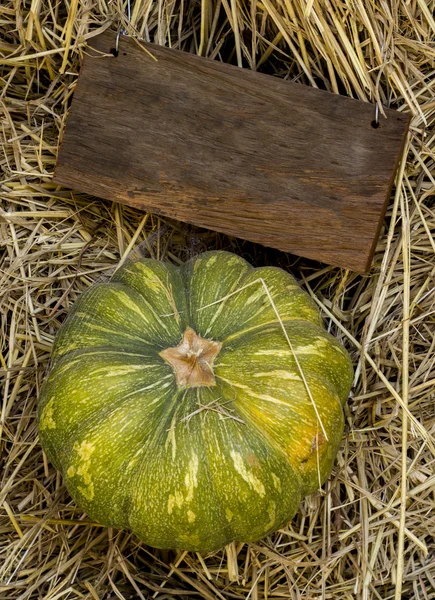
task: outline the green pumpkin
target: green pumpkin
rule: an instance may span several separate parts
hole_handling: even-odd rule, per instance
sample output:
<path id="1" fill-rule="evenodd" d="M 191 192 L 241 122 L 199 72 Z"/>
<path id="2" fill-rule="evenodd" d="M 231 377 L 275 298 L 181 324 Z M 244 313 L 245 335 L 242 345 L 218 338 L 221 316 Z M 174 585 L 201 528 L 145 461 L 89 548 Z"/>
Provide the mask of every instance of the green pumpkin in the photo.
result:
<path id="1" fill-rule="evenodd" d="M 303 497 L 317 489 L 329 475 L 343 433 L 343 403 L 347 400 L 352 378 L 351 361 L 342 346 L 324 330 L 318 309 L 289 273 L 274 267 L 254 268 L 241 258 L 225 251 L 208 252 L 179 267 L 146 258 L 123 265 L 108 282 L 94 285 L 80 297 L 55 339 L 51 370 L 40 395 L 39 426 L 42 444 L 51 462 L 61 471 L 71 496 L 91 518 L 106 525 L 132 530 L 145 543 L 158 548 L 177 548 L 205 552 L 215 550 L 232 541 L 254 541 L 284 525 L 293 517 Z"/>

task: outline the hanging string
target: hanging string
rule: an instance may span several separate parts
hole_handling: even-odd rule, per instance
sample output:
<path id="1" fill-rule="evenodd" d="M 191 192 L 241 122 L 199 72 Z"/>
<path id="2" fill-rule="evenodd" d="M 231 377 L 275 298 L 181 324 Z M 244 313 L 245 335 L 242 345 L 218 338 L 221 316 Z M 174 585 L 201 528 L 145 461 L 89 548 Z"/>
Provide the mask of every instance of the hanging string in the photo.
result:
<path id="1" fill-rule="evenodd" d="M 379 84 L 382 73 L 385 66 L 384 53 L 384 42 L 382 42 L 381 47 L 381 55 L 383 60 L 383 64 L 380 67 L 376 81 L 375 103 L 375 119 L 371 122 L 372 127 L 376 129 L 380 126 L 379 117 L 379 113 L 380 111 L 379 106 L 381 101 L 379 96 L 378 89 Z M 388 76 L 387 81 L 388 83 Z"/>
<path id="2" fill-rule="evenodd" d="M 126 35 L 128 30 L 124 27 L 120 26 L 117 33 L 116 37 L 115 48 L 115 56 L 117 56 L 119 52 L 119 46 L 120 36 L 122 35 Z M 127 19 L 129 25 L 131 21 L 131 0 L 127 0 Z"/>

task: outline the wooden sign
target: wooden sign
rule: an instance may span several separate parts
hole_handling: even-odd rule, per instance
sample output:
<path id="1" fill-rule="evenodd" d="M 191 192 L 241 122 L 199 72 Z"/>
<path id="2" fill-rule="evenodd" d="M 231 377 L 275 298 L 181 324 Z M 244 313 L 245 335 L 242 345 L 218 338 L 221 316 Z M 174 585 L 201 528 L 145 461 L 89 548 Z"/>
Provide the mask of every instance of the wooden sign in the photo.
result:
<path id="1" fill-rule="evenodd" d="M 85 56 L 60 148 L 54 181 L 77 190 L 130 205 L 306 257 L 362 272 L 369 269 L 409 125 L 409 116 L 392 110 L 379 117 L 379 127 L 375 127 L 373 105 L 255 72 L 122 36 L 117 57 L 112 54 L 116 35 L 108 31 L 92 41 L 92 51 Z"/>

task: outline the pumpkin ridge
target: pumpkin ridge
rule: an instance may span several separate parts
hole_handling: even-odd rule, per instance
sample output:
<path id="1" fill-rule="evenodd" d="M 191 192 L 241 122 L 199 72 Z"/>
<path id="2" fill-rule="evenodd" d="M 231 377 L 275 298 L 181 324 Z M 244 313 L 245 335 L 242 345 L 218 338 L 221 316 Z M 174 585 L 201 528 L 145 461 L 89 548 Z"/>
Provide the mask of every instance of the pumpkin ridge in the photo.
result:
<path id="1" fill-rule="evenodd" d="M 211 451 L 204 435 L 205 431 L 202 427 L 203 433 L 203 437 L 205 448 L 205 453 L 207 461 L 207 469 L 210 475 L 210 485 L 214 492 L 214 496 L 220 512 L 222 516 L 220 527 L 225 531 L 223 531 L 225 538 L 224 546 L 236 540 L 236 537 L 229 521 L 224 517 L 226 510 L 224 503 L 224 500 L 219 492 L 219 485 L 217 485 L 216 477 L 214 477 L 210 462 L 210 453 Z M 216 549 L 212 549 L 213 552 Z"/>
<path id="2" fill-rule="evenodd" d="M 53 450 L 49 450 L 50 460 L 56 464 L 61 471 L 65 471 L 64 461 L 62 457 L 63 450 L 74 438 L 77 433 L 92 429 L 97 424 L 110 416 L 115 412 L 126 407 L 132 401 L 132 397 L 145 393 L 150 389 L 162 384 L 166 379 L 169 383 L 173 375 L 169 371 L 153 383 L 141 386 L 119 397 L 114 398 L 107 402 L 96 407 L 85 416 L 79 419 L 77 415 L 68 423 L 64 420 L 68 415 L 65 405 L 56 417 L 60 425 L 52 431 L 46 431 L 40 427 L 41 441 L 51 446 L 53 442 Z M 44 383 L 38 404 L 38 417 L 40 424 L 43 412 L 52 394 L 51 389 L 59 379 L 60 372 L 65 378 L 69 369 L 79 369 L 81 360 L 86 360 L 89 355 L 95 353 L 94 350 L 81 349 L 75 352 L 78 360 L 73 361 L 70 353 L 59 357 L 50 372 L 49 377 Z M 164 400 L 165 396 L 173 394 L 167 389 L 171 386 L 166 385 L 160 394 L 159 398 L 156 402 Z M 160 366 L 156 361 L 155 365 L 143 364 L 144 368 L 150 371 L 154 366 L 157 370 Z M 110 349 L 111 354 L 125 355 L 122 351 L 117 352 Z M 60 442 L 62 451 L 54 449 Z M 141 367 L 143 365 L 132 365 Z M 110 370 L 110 365 L 106 366 Z"/>
<path id="3" fill-rule="evenodd" d="M 234 539 L 232 534 L 230 525 L 224 517 L 225 512 L 225 508 L 217 490 L 210 463 L 209 448 L 206 437 L 207 431 L 205 425 L 206 423 L 205 414 L 200 414 L 201 423 L 200 427 L 201 431 L 201 435 L 205 449 L 206 465 L 206 471 L 210 487 L 213 491 L 214 497 L 222 516 L 220 524 L 220 527 L 226 540 L 225 545 L 229 543 Z M 197 394 L 198 402 L 200 401 L 201 389 L 197 388 Z"/>
<path id="4" fill-rule="evenodd" d="M 244 287 L 240 285 L 245 277 L 246 273 L 242 273 L 237 281 L 235 281 L 229 290 L 227 296 L 223 298 L 209 323 L 208 327 L 204 334 L 205 336 L 209 335 L 210 330 L 216 321 L 220 318 L 222 311 L 226 308 L 226 304 L 229 299 L 237 290 L 237 286 Z M 201 310 L 200 306 L 197 310 Z"/>
<path id="5" fill-rule="evenodd" d="M 84 292 L 74 306 L 67 318 L 63 323 L 56 337 L 52 352 L 52 361 L 77 350 L 100 347 L 99 338 L 106 336 L 115 349 L 121 345 L 125 347 L 134 346 L 136 350 L 143 346 L 151 348 L 160 343 L 160 347 L 173 343 L 175 335 L 169 331 L 168 326 L 144 296 L 134 288 L 121 281 L 112 281 L 96 284 Z M 115 312 L 129 314 L 130 320 L 135 318 L 136 328 L 128 327 L 129 322 L 113 316 Z M 93 335 L 97 333 L 97 344 L 87 340 L 87 345 L 83 345 L 80 335 L 89 336 L 89 332 Z M 128 305 L 123 304 L 116 296 L 121 291 L 128 299 Z M 108 306 L 112 308 L 112 314 L 106 310 Z M 149 311 L 149 319 L 146 315 L 145 309 Z M 117 338 L 116 344 L 111 338 Z M 117 312 L 113 307 L 116 302 Z M 139 315 L 141 320 L 137 326 Z"/>
<path id="6" fill-rule="evenodd" d="M 147 457 L 147 453 L 152 453 L 156 445 L 163 444 L 163 433 L 166 427 L 166 436 L 164 443 L 166 444 L 168 441 L 171 429 L 178 424 L 174 421 L 178 407 L 182 404 L 186 391 L 186 389 L 179 389 L 174 386 L 174 390 L 171 395 L 168 395 L 168 401 L 165 407 L 165 413 L 164 418 L 159 420 L 153 431 L 145 441 L 144 439 L 144 447 L 145 453 L 137 464 L 135 470 L 135 474 L 142 469 L 142 463 Z"/>
<path id="7" fill-rule="evenodd" d="M 239 414 L 243 416 L 246 424 L 253 429 L 263 438 L 266 443 L 283 457 L 288 465 L 290 466 L 298 480 L 298 483 L 302 491 L 302 497 L 306 494 L 306 487 L 300 470 L 303 465 L 302 460 L 299 466 L 292 462 L 288 452 L 280 446 L 280 444 L 273 439 L 265 428 L 261 428 L 255 421 L 250 418 L 249 414 L 245 414 L 242 408 L 239 408 Z"/>
<path id="8" fill-rule="evenodd" d="M 240 335 L 234 334 L 223 340 L 222 345 L 222 355 L 225 355 L 225 351 L 229 348 L 228 344 L 232 342 L 236 345 L 230 349 L 233 351 L 247 343 L 253 342 L 248 337 L 253 334 L 258 335 L 274 334 L 272 333 L 283 334 L 282 326 L 285 327 L 293 346 L 293 350 L 287 343 L 284 350 L 292 356 L 296 355 L 298 361 L 302 370 L 307 369 L 311 377 L 314 377 L 323 383 L 327 382 L 332 388 L 336 394 L 341 407 L 344 405 L 348 397 L 351 381 L 350 379 L 349 386 L 338 385 L 330 378 L 327 372 L 319 376 L 312 372 L 311 368 L 303 365 L 305 347 L 298 346 L 294 346 L 292 338 L 293 334 L 297 337 L 301 333 L 290 329 L 301 327 L 311 331 L 312 335 L 321 339 L 323 343 L 339 353 L 341 362 L 345 361 L 347 364 L 346 370 L 347 370 L 346 376 L 353 373 L 351 362 L 346 350 L 338 340 L 323 327 L 314 323 L 306 321 L 302 319 L 293 319 L 291 318 L 282 320 L 282 324 L 277 320 L 273 322 L 261 324 L 248 330 L 244 330 Z M 217 370 L 222 364 L 218 363 L 214 366 Z M 278 355 L 282 350 L 277 350 Z M 220 376 L 216 371 L 216 377 Z M 248 340 L 243 339 L 247 336 Z M 342 369 L 346 368 L 342 365 Z M 282 335 L 284 341 L 285 337 Z"/>
<path id="9" fill-rule="evenodd" d="M 235 414 L 239 417 L 243 417 L 242 434 L 244 439 L 249 438 L 249 433 L 252 434 L 264 444 L 261 448 L 262 451 L 267 450 L 267 454 L 282 461 L 290 468 L 292 476 L 297 480 L 297 485 L 303 488 L 303 481 L 295 466 L 290 463 L 284 451 L 280 448 L 271 443 L 270 439 L 250 419 L 245 416 L 238 406 L 234 405 Z M 263 531 L 254 535 L 249 539 L 242 533 L 239 532 L 229 525 L 230 534 L 227 538 L 226 544 L 233 541 L 237 542 L 246 541 L 256 541 L 268 533 Z M 213 484 L 220 507 L 226 511 L 225 501 L 221 494 L 219 482 L 219 471 L 213 477 L 213 470 L 210 468 Z M 291 519 L 299 504 L 300 500 L 291 508 L 294 510 L 288 512 L 283 522 L 287 523 Z M 208 461 L 213 455 L 213 450 L 204 437 Z M 260 479 L 260 482 L 263 488 L 262 497 L 269 497 Z M 269 527 L 268 531 L 276 530 L 276 524 Z M 231 401 L 223 389 L 222 396 Z M 256 445 L 252 445 L 252 450 L 255 454 Z M 225 459 L 222 464 L 222 468 L 226 467 Z M 224 421 L 223 427 L 227 430 L 227 426 Z M 249 510 L 249 501 L 247 505 L 247 510 Z M 231 419 L 226 422 L 231 424 Z M 231 432 L 228 437 L 231 439 Z M 232 464 L 229 469 L 233 469 Z"/>
<path id="10" fill-rule="evenodd" d="M 163 420 L 159 432 L 155 437 L 151 445 L 148 440 L 146 450 L 132 472 L 133 487 L 130 499 L 143 494 L 140 482 L 141 478 L 146 478 L 146 471 L 149 467 L 148 462 L 149 457 L 154 453 L 155 443 L 167 450 L 167 446 L 170 441 L 170 432 L 177 427 L 189 427 L 191 423 L 184 418 L 176 420 L 177 412 L 183 413 L 183 406 L 188 400 L 188 396 L 194 393 L 200 406 L 203 393 L 216 390 L 216 388 L 198 388 L 194 390 L 190 388 L 178 389 L 174 395 L 178 398 L 173 404 L 174 409 L 170 416 Z M 207 420 L 203 421 L 204 414 L 199 414 L 192 417 L 195 419 L 199 418 L 200 422 L 190 435 L 199 435 L 199 445 L 203 450 L 200 463 L 201 474 L 198 478 L 202 489 L 206 489 L 208 494 L 213 493 L 213 499 L 208 498 L 208 502 L 215 509 L 219 499 L 213 485 L 213 481 L 207 451 L 207 437 L 204 433 L 204 424 Z M 213 529 L 205 530 L 204 534 L 200 534 L 195 545 L 190 547 L 189 550 L 211 552 L 210 536 L 219 537 L 216 533 L 216 527 L 220 528 L 220 536 L 223 542 L 216 544 L 211 550 L 216 550 L 222 547 L 231 536 L 222 534 L 222 527 L 225 523 L 220 504 L 219 509 L 222 513 Z M 172 522 L 167 525 L 164 521 L 168 514 L 164 513 L 159 516 L 164 527 L 169 527 L 165 534 L 175 540 L 177 536 L 177 523 Z M 137 508 L 133 501 L 129 505 L 128 526 L 131 531 L 135 532 L 134 521 L 137 517 Z M 166 498 L 171 498 L 170 494 L 174 494 L 173 482 L 170 481 L 160 488 L 161 494 Z M 184 548 L 187 542 L 183 542 L 178 538 L 171 548 Z M 170 547 L 164 543 L 160 545 L 155 541 L 152 546 L 163 548 Z M 160 436 L 166 428 L 167 434 L 166 439 Z M 177 457 L 173 454 L 172 461 L 177 461 Z M 184 534 L 189 534 L 189 530 L 184 530 Z M 205 485 L 203 479 L 204 475 L 206 479 Z M 174 506 L 172 504 L 171 513 Z"/>
<path id="11" fill-rule="evenodd" d="M 190 266 L 186 271 L 188 283 L 193 294 L 189 301 L 190 323 L 199 334 L 222 340 L 238 335 L 241 328 L 250 329 L 249 323 L 268 318 L 276 319 L 274 308 L 263 285 L 271 295 L 282 320 L 298 320 L 322 326 L 322 318 L 316 305 L 291 274 L 277 267 L 260 267 L 254 268 L 237 256 L 231 261 L 227 252 L 213 251 L 198 257 L 197 262 L 188 261 Z M 208 289 L 204 289 L 204 281 L 213 274 L 211 270 L 207 272 L 209 262 L 214 269 L 218 255 L 222 255 L 227 269 L 222 273 L 222 264 L 217 271 L 218 286 L 209 285 Z M 199 264 L 200 276 L 195 278 L 195 264 Z M 200 324 L 199 329 L 195 328 L 197 323 Z M 220 276 L 223 282 L 218 282 Z"/>
<path id="12" fill-rule="evenodd" d="M 158 283 L 165 294 L 169 303 L 173 309 L 175 318 L 179 323 L 180 317 L 180 311 L 179 311 L 174 297 L 172 284 L 169 280 L 171 274 L 169 272 L 166 274 L 167 278 L 166 284 L 156 273 L 153 283 L 159 282 Z M 157 313 L 153 305 L 144 294 L 131 284 L 125 283 L 130 289 L 137 291 L 146 302 L 156 316 L 161 318 L 163 316 Z M 125 274 L 134 275 L 134 273 L 131 269 L 131 265 L 126 263 L 122 270 Z M 162 262 L 152 259 L 144 259 L 149 261 L 150 266 L 154 266 L 156 263 L 160 266 Z M 143 264 L 140 260 L 137 264 L 140 268 Z"/>
<path id="13" fill-rule="evenodd" d="M 89 430 L 103 419 L 112 416 L 115 412 L 124 408 L 131 401 L 131 397 L 148 390 L 152 386 L 147 386 L 133 391 L 120 398 L 114 400 L 112 405 L 104 405 L 96 408 L 94 412 L 90 413 L 78 423 L 74 426 L 80 426 L 80 433 Z M 73 436 L 77 433 L 76 429 L 72 429 L 67 436 L 64 432 L 63 445 L 65 446 L 70 443 Z M 159 398 L 155 400 L 155 403 L 163 399 L 166 394 L 170 394 L 166 391 Z"/>
<path id="14" fill-rule="evenodd" d="M 128 481 L 132 478 L 137 478 L 137 474 L 143 467 L 151 451 L 151 454 L 156 446 L 161 443 L 160 435 L 166 424 L 167 420 L 158 417 L 164 415 L 166 418 L 167 410 L 167 404 L 171 404 L 172 409 L 176 405 L 178 399 L 176 390 L 166 389 L 159 397 L 154 399 L 153 403 L 157 405 L 157 413 L 152 416 L 152 418 L 158 418 L 157 427 L 143 435 L 141 440 L 136 443 L 135 447 L 131 449 L 131 453 L 129 457 L 129 462 L 136 460 L 130 470 L 124 469 L 119 470 L 119 487 L 122 487 L 121 482 L 124 481 L 124 477 L 128 475 Z M 92 504 L 86 510 L 90 517 L 94 518 L 108 526 L 123 527 L 131 528 L 131 524 L 130 512 L 124 512 L 134 510 L 132 499 L 132 495 L 126 486 L 125 491 L 121 491 L 118 497 L 122 499 L 123 508 L 123 523 L 115 522 L 108 519 L 104 520 L 101 516 L 95 517 L 96 513 L 100 508 L 98 505 L 95 510 Z M 92 415 L 92 423 L 90 418 L 86 420 L 87 427 L 80 430 L 80 434 L 86 439 L 86 434 L 82 434 L 86 428 L 89 434 L 100 422 L 103 417 L 106 421 L 117 412 L 122 412 L 129 400 L 124 397 L 121 401 L 119 405 L 109 410 L 105 407 Z M 68 443 L 72 443 L 73 437 L 69 436 Z M 65 473 L 67 465 L 62 465 L 62 469 Z"/>
<path id="15" fill-rule="evenodd" d="M 106 354 L 113 354 L 118 355 L 121 357 L 127 356 L 132 357 L 134 356 L 142 359 L 149 360 L 150 358 L 150 347 L 144 345 L 148 353 L 132 352 L 126 352 L 122 350 L 117 350 L 109 346 L 97 346 L 90 348 L 83 348 L 73 349 L 61 355 L 51 357 L 51 368 L 62 368 L 64 365 L 69 366 L 72 360 L 77 359 L 76 363 L 81 358 L 91 357 L 92 355 L 99 356 Z"/>
<path id="16" fill-rule="evenodd" d="M 179 326 L 188 316 L 188 299 L 185 285 L 178 285 L 184 283 L 183 277 L 179 267 L 159 260 L 148 258 L 142 258 L 138 260 L 126 261 L 119 270 L 114 273 L 111 280 L 117 283 L 121 283 L 139 294 L 144 300 L 154 314 L 156 318 L 160 320 L 168 316 L 173 316 Z M 162 290 L 171 309 L 168 314 L 157 309 L 160 307 L 160 299 L 154 298 L 150 299 L 149 294 L 150 287 L 156 292 L 155 284 Z M 145 277 L 147 271 L 152 271 L 152 279 Z M 180 295 L 178 299 L 173 291 L 178 288 Z M 161 269 L 167 270 L 162 274 Z M 180 302 L 182 306 L 178 306 Z"/>
<path id="17" fill-rule="evenodd" d="M 248 386 L 243 386 L 232 381 L 226 378 L 221 375 L 216 374 L 216 378 L 224 382 L 229 385 L 232 389 L 237 388 L 246 390 L 249 394 L 258 399 L 268 401 L 260 394 L 255 393 L 252 389 L 247 387 Z M 293 413 L 296 418 L 300 419 L 299 415 L 293 407 L 289 404 L 276 398 L 276 404 L 280 404 L 286 407 L 289 411 Z M 235 405 L 237 400 L 233 400 L 233 402 Z M 240 402 L 241 406 L 244 403 Z"/>
<path id="18" fill-rule="evenodd" d="M 290 461 L 287 452 L 271 438 L 265 429 L 261 429 L 250 416 L 248 412 L 243 410 L 243 402 L 237 402 L 237 395 L 236 400 L 232 400 L 235 409 L 243 420 L 246 426 L 250 427 L 263 437 L 271 447 L 278 451 L 282 455 L 294 470 L 294 465 Z M 298 413 L 289 405 L 283 402 L 286 407 L 296 418 L 300 419 Z M 224 381 L 232 387 L 237 385 L 220 376 L 216 377 Z M 225 395 L 225 391 L 223 391 L 223 395 Z"/>
<path id="19" fill-rule="evenodd" d="M 276 316 L 275 319 L 271 321 L 264 323 L 259 324 L 243 330 L 241 330 L 230 335 L 223 339 L 222 344 L 227 343 L 231 341 L 238 340 L 245 335 L 261 329 L 273 326 L 279 326 L 282 331 L 281 323 L 286 324 L 291 324 L 299 322 L 304 324 L 308 321 L 299 317 L 294 318 L 292 317 L 288 317 L 280 318 L 280 321 Z M 323 334 L 325 331 L 322 327 L 309 322 L 314 326 L 318 328 Z"/>
<path id="20" fill-rule="evenodd" d="M 205 252 L 200 255 L 189 260 L 180 267 L 183 278 L 185 282 L 187 300 L 188 320 L 191 327 L 202 337 L 211 337 L 215 339 L 220 339 L 219 335 L 210 334 L 210 330 L 219 319 L 227 304 L 227 296 L 234 293 L 234 287 L 238 286 L 246 273 L 253 271 L 254 267 L 241 257 L 230 252 L 218 250 Z M 211 267 L 214 271 L 214 265 L 225 261 L 225 271 L 221 276 L 223 280 L 228 274 L 232 274 L 236 277 L 236 281 L 229 282 L 229 286 L 221 293 L 216 290 L 216 286 L 204 285 L 204 279 L 213 274 L 207 271 Z M 203 322 L 205 314 L 208 322 Z M 203 271 L 198 275 L 198 269 Z M 222 302 L 215 302 L 222 298 Z M 218 276 L 217 283 L 221 282 Z M 211 309 L 212 314 L 208 313 Z"/>
<path id="21" fill-rule="evenodd" d="M 243 410 L 243 403 L 240 403 L 240 405 L 235 407 L 241 417 L 244 421 L 247 426 L 255 430 L 268 444 L 272 448 L 280 453 L 285 459 L 291 467 L 293 469 L 295 469 L 295 465 L 290 462 L 289 458 L 288 453 L 276 442 L 270 437 L 266 429 L 261 429 L 259 425 L 250 417 L 249 413 Z M 296 414 L 293 410 L 289 407 L 292 412 Z"/>
<path id="22" fill-rule="evenodd" d="M 262 394 L 258 394 L 251 388 L 234 382 L 216 373 L 215 375 L 216 379 L 224 382 L 232 388 L 235 387 L 246 391 L 254 398 L 268 402 L 272 402 L 274 401 L 265 399 Z M 327 387 L 329 387 L 331 392 L 331 396 L 335 401 L 339 408 L 342 409 L 342 404 L 340 400 L 339 394 L 333 383 L 318 375 L 313 375 L 311 372 L 310 377 L 310 381 L 316 381 Z M 295 418 L 300 420 L 300 415 L 292 405 L 284 401 L 276 399 L 276 404 L 280 404 L 286 407 L 295 417 Z M 223 365 L 217 364 L 216 363 L 216 369 Z M 311 424 L 306 421 L 305 420 L 306 425 Z"/>
<path id="23" fill-rule="evenodd" d="M 339 395 L 332 382 L 325 379 L 318 375 L 313 375 L 311 372 L 310 377 L 310 382 L 317 382 L 330 389 L 331 397 L 335 402 L 338 408 L 342 410 L 342 404 L 340 400 Z M 216 374 L 216 379 L 223 381 L 232 388 L 233 387 L 247 391 L 249 395 L 260 400 L 264 400 L 266 402 L 272 402 L 264 398 L 262 394 L 258 394 L 253 390 L 247 386 L 243 386 L 232 381 L 220 375 Z M 308 425 L 311 425 L 311 422 L 301 419 L 299 414 L 293 406 L 287 402 L 276 399 L 276 403 L 286 407 L 286 409 L 293 413 L 295 419 Z M 233 404 L 237 409 L 237 400 L 233 400 Z M 243 401 L 238 403 L 243 407 Z M 216 364 L 216 368 L 219 368 L 220 364 Z"/>

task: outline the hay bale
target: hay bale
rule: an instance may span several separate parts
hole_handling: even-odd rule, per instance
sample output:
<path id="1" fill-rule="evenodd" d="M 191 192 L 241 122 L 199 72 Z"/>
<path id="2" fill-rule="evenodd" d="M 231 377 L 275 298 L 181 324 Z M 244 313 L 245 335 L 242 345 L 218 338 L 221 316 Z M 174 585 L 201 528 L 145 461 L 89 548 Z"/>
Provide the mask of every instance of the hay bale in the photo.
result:
<path id="1" fill-rule="evenodd" d="M 122 3 L 34 0 L 28 3 L 3 0 L 0 9 L 0 113 L 3 148 L 0 206 L 0 383 L 1 387 L 0 588 L 1 598 L 201 598 L 208 599 L 435 598 L 434 350 L 435 142 L 435 25 L 432 0 L 397 0 L 391 3 L 366 0 L 254 0 L 246 4 L 236 0 L 168 1 L 135 0 L 129 23 Z M 347 406 L 347 428 L 334 473 L 324 488 L 304 502 L 296 518 L 286 527 L 257 544 L 233 546 L 210 556 L 150 550 L 126 533 L 107 529 L 89 521 L 71 502 L 58 475 L 45 459 L 38 442 L 35 414 L 38 389 L 45 373 L 54 336 L 74 300 L 93 282 L 109 273 L 136 243 L 144 243 L 152 256 L 179 262 L 204 249 L 223 248 L 238 252 L 257 265 L 272 263 L 292 270 L 322 309 L 329 326 L 351 352 L 356 366 L 354 394 Z M 131 35 L 296 81 L 413 113 L 411 132 L 370 275 L 363 277 L 347 271 L 321 265 L 62 189 L 51 183 L 57 145 L 86 43 L 103 29 L 122 23 Z"/>

